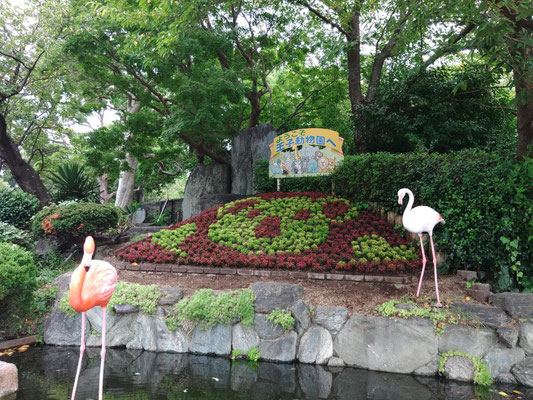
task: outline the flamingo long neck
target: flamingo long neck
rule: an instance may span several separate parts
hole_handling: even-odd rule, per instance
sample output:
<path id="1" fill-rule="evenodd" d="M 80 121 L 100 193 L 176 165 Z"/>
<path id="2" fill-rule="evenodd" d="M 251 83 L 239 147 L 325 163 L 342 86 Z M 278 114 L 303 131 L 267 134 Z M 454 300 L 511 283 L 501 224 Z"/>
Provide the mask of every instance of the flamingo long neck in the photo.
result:
<path id="1" fill-rule="evenodd" d="M 407 193 L 409 198 L 408 203 L 404 211 L 404 214 L 408 214 L 412 209 L 412 207 L 414 203 L 414 195 L 411 190 L 407 189 L 406 188 L 406 193 Z"/>
<path id="2" fill-rule="evenodd" d="M 84 311 L 85 306 L 82 297 L 82 292 L 83 286 L 85 279 L 87 273 L 85 267 L 82 263 L 73 273 L 71 281 L 69 296 L 69 302 L 72 308 L 77 311 Z"/>

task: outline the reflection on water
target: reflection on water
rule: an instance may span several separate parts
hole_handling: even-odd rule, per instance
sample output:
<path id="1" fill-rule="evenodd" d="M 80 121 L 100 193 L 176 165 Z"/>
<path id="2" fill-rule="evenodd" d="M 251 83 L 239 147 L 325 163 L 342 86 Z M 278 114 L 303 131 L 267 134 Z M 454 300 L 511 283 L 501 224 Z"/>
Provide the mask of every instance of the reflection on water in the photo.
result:
<path id="1" fill-rule="evenodd" d="M 237 362 L 222 358 L 181 354 L 157 353 L 123 349 L 107 349 L 104 390 L 106 400 L 123 399 L 134 400 L 167 399 L 322 399 L 431 400 L 493 399 L 502 398 L 494 392 L 477 393 L 472 385 L 455 382 L 444 383 L 435 378 L 427 378 L 375 372 L 350 368 L 335 368 L 298 364 L 257 363 Z M 78 349 L 73 347 L 48 347 L 34 348 L 5 360 L 16 364 L 19 370 L 19 391 L 16 398 L 21 400 L 56 399 L 69 399 L 77 364 Z M 99 349 L 90 347 L 85 358 L 78 390 L 78 399 L 96 399 L 98 395 Z"/>

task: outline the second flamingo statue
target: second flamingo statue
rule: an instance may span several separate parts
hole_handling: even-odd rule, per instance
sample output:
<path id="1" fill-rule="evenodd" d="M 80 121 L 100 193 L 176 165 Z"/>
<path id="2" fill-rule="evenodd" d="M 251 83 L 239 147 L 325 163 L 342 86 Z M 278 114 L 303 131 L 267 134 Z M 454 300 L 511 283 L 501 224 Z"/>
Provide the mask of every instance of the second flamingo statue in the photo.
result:
<path id="1" fill-rule="evenodd" d="M 71 399 L 74 400 L 78 383 L 85 346 L 84 338 L 85 334 L 85 312 L 94 307 L 100 306 L 102 310 L 102 330 L 101 334 L 102 342 L 101 359 L 99 383 L 99 400 L 103 400 L 103 377 L 105 356 L 106 320 L 106 312 L 107 306 L 113 294 L 117 281 L 117 273 L 114 267 L 107 262 L 99 260 L 91 260 L 95 249 L 95 244 L 92 237 L 88 236 L 85 241 L 84 248 L 84 254 L 80 264 L 73 273 L 71 279 L 69 297 L 69 302 L 72 308 L 77 311 L 82 313 L 81 340 L 79 361 Z"/>
<path id="2" fill-rule="evenodd" d="M 398 203 L 402 205 L 405 194 L 408 194 L 409 199 L 402 218 L 402 222 L 405 229 L 419 235 L 423 262 L 421 274 L 416 295 L 419 296 L 424 273 L 427 260 L 425 255 L 422 235 L 425 231 L 429 234 L 430 241 L 433 259 L 435 284 L 437 299 L 436 307 L 441 307 L 438 284 L 437 273 L 437 263 L 432 235 L 434 227 L 439 223 L 445 222 L 441 215 L 432 208 L 425 206 L 419 206 L 412 208 L 414 201 L 414 196 L 411 189 L 403 188 L 398 191 Z"/>

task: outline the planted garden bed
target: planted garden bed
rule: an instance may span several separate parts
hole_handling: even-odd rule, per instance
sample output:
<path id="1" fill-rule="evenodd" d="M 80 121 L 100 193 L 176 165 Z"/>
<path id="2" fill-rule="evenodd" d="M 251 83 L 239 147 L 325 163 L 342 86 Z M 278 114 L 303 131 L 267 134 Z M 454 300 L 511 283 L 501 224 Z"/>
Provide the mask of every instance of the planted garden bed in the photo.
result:
<path id="1" fill-rule="evenodd" d="M 420 261 L 416 252 L 398 232 L 364 205 L 354 206 L 347 200 L 326 194 L 313 192 L 296 193 L 267 193 L 229 203 L 209 210 L 133 244 L 118 253 L 118 257 L 129 262 L 142 262 L 188 264 L 225 267 L 282 268 L 296 270 L 328 271 L 332 270 L 349 271 L 356 273 L 403 273 L 420 267 Z"/>

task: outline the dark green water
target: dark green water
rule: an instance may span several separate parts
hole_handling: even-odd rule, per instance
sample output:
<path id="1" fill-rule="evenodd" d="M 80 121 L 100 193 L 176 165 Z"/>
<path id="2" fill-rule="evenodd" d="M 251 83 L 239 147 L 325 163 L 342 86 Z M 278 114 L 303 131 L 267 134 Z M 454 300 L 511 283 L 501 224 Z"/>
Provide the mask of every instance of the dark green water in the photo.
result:
<path id="1" fill-rule="evenodd" d="M 326 367 L 297 364 L 290 364 L 233 362 L 229 359 L 181 354 L 156 353 L 122 349 L 108 349 L 106 357 L 104 396 L 106 400 L 121 399 L 135 400 L 166 399 L 319 399 L 431 400 L 441 400 L 502 399 L 495 391 L 503 389 L 509 392 L 514 388 L 500 388 L 482 393 L 472 385 L 455 382 L 442 382 L 435 378 L 426 378 L 403 375 L 373 372 L 351 368 L 330 369 Z M 19 391 L 16 396 L 16 400 L 70 399 L 78 357 L 78 348 L 48 346 L 41 348 L 32 348 L 25 352 L 1 359 L 16 364 L 19 370 Z M 99 349 L 89 348 L 86 355 L 80 379 L 77 400 L 98 399 Z M 523 399 L 533 398 L 533 390 L 529 394 L 522 387 Z"/>

